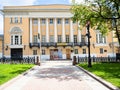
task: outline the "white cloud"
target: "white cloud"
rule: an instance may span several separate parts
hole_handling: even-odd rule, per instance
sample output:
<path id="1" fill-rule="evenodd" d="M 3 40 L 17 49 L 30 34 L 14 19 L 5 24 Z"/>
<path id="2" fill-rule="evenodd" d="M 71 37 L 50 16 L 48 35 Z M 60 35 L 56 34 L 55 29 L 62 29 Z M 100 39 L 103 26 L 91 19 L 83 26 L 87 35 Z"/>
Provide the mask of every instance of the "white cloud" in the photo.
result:
<path id="1" fill-rule="evenodd" d="M 11 6 L 12 4 L 12 6 L 25 5 L 31 5 L 37 0 L 0 0 L 0 5 L 3 6 Z"/>

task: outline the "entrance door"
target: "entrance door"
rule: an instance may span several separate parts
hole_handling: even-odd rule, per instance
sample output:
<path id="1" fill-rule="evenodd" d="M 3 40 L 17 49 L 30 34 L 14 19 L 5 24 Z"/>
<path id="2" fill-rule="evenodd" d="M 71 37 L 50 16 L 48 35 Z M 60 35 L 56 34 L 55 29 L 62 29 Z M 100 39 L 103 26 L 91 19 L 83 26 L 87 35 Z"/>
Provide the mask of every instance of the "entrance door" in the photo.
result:
<path id="1" fill-rule="evenodd" d="M 21 48 L 17 48 L 19 49 L 11 49 L 11 58 L 14 58 L 19 59 L 23 57 L 23 49 Z"/>
<path id="2" fill-rule="evenodd" d="M 54 49 L 50 49 L 50 59 L 53 60 L 54 58 Z"/>
<path id="3" fill-rule="evenodd" d="M 70 59 L 71 50 L 70 49 L 66 49 L 66 59 Z"/>

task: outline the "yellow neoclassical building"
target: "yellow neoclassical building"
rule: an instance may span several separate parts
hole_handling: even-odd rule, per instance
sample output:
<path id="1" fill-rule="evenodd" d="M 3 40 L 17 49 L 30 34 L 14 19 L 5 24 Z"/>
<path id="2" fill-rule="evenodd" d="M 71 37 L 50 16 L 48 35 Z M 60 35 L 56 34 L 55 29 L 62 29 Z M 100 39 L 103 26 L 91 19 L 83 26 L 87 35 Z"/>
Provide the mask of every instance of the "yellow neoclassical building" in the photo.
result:
<path id="1" fill-rule="evenodd" d="M 32 56 L 40 56 L 40 50 L 41 52 L 41 58 L 46 60 L 49 59 L 71 59 L 73 55 L 77 56 L 84 57 L 88 56 L 88 49 L 86 33 L 87 33 L 86 28 L 81 29 L 80 31 L 78 27 L 79 26 L 78 22 L 73 22 L 71 18 L 73 16 L 70 10 L 71 6 L 72 5 L 41 5 L 39 6 L 4 6 L 3 10 L 2 11 L 4 14 L 4 56 L 7 57 L 12 57 L 19 56 L 23 57 Z M 103 37 L 99 31 L 100 30 L 90 30 L 91 36 L 92 36 L 91 41 L 91 56 L 97 56 L 95 57 L 104 56 L 114 56 L 115 54 L 115 50 L 112 45 L 113 39 L 113 33 L 109 32 L 107 36 Z M 74 53 L 70 52 L 74 50 Z"/>

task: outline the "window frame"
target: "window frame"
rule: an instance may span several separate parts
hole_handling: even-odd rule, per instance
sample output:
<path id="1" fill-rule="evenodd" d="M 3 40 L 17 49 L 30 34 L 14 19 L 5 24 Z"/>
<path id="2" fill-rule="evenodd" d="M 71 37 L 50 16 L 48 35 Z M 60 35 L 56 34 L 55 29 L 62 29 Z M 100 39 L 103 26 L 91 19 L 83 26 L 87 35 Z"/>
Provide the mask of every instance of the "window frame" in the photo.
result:
<path id="1" fill-rule="evenodd" d="M 82 53 L 85 54 L 86 54 L 86 49 L 84 49 L 86 48 L 82 49 Z"/>
<path id="2" fill-rule="evenodd" d="M 61 24 L 61 18 L 58 18 L 57 20 L 57 24 Z"/>
<path id="3" fill-rule="evenodd" d="M 33 55 L 37 55 L 37 50 L 33 50 Z"/>
<path id="4" fill-rule="evenodd" d="M 68 35 L 66 35 L 66 43 L 69 43 L 70 41 L 70 36 Z"/>
<path id="5" fill-rule="evenodd" d="M 50 18 L 49 20 L 49 24 L 53 24 L 53 18 Z"/>
<path id="6" fill-rule="evenodd" d="M 58 35 L 58 43 L 62 43 L 62 35 Z"/>
<path id="7" fill-rule="evenodd" d="M 45 55 L 45 49 L 42 49 L 42 55 Z"/>

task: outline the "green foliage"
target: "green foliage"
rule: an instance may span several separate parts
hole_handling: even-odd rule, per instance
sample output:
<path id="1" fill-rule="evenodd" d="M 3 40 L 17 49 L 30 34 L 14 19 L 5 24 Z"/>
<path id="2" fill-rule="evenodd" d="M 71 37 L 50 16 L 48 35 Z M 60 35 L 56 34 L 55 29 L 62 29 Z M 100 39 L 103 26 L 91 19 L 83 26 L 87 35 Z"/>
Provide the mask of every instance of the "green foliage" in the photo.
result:
<path id="1" fill-rule="evenodd" d="M 29 64 L 0 64 L 0 84 L 2 84 L 6 82 L 16 76 L 24 72 L 34 66 L 35 65 Z"/>
<path id="2" fill-rule="evenodd" d="M 100 30 L 100 32 L 104 35 L 106 35 L 111 29 L 112 31 L 112 22 L 113 24 L 112 20 L 114 15 L 114 18 L 120 18 L 120 13 L 117 12 L 120 12 L 120 1 L 118 0 L 92 0 L 92 2 L 89 0 L 84 0 L 88 3 L 86 4 L 76 4 L 74 3 L 71 9 L 71 11 L 74 16 L 72 17 L 73 21 L 79 21 L 80 23 L 81 29 L 85 26 L 86 26 L 87 21 L 90 21 L 90 25 L 92 29 L 97 30 L 95 29 Z"/>
<path id="3" fill-rule="evenodd" d="M 92 68 L 88 68 L 87 65 L 88 64 L 80 64 L 78 65 L 89 71 L 102 78 L 105 79 L 105 80 L 110 82 L 114 85 L 120 88 L 120 63 L 93 63 Z"/>

